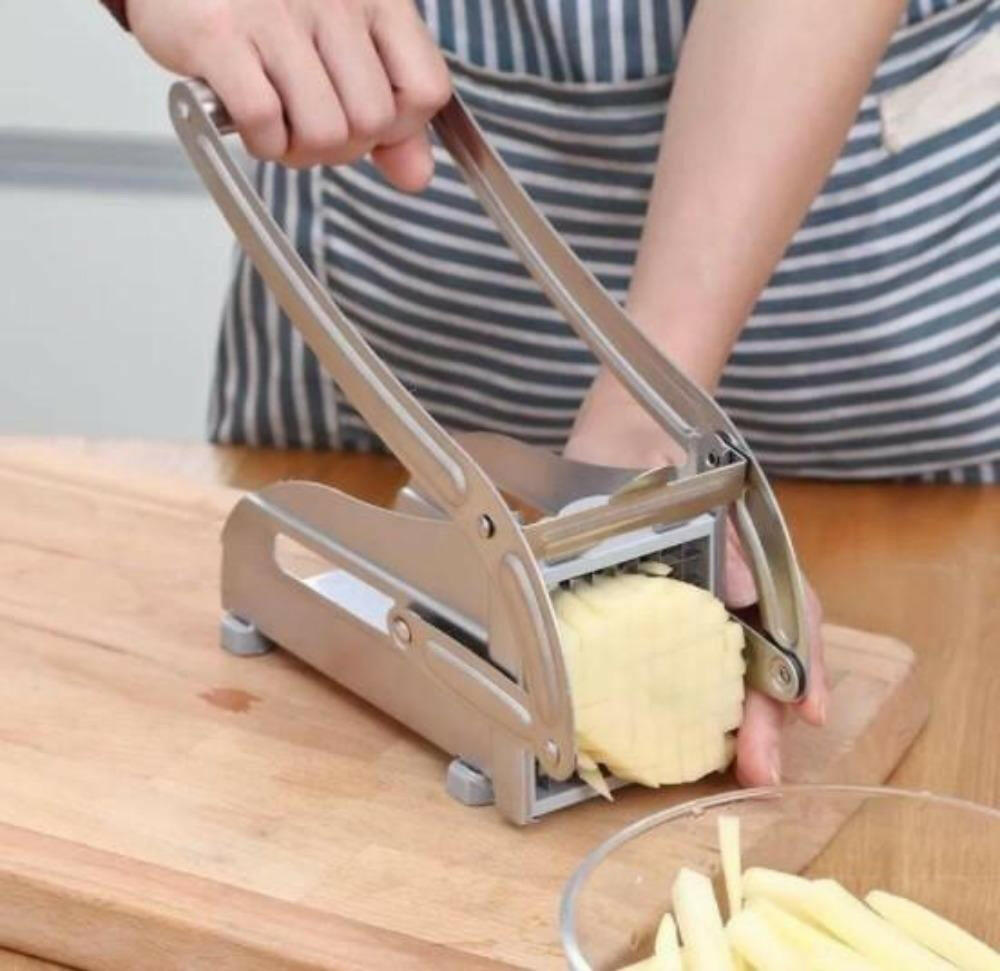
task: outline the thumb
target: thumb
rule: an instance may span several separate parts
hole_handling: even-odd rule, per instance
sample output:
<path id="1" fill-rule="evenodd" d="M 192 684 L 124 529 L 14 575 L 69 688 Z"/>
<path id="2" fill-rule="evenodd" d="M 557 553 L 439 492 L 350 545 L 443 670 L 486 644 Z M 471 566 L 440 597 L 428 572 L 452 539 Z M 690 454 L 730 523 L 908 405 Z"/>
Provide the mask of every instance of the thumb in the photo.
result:
<path id="1" fill-rule="evenodd" d="M 427 133 L 424 128 L 403 140 L 391 145 L 377 146 L 370 152 L 374 163 L 388 181 L 401 190 L 408 192 L 418 192 L 426 188 L 433 174 L 434 165 Z"/>

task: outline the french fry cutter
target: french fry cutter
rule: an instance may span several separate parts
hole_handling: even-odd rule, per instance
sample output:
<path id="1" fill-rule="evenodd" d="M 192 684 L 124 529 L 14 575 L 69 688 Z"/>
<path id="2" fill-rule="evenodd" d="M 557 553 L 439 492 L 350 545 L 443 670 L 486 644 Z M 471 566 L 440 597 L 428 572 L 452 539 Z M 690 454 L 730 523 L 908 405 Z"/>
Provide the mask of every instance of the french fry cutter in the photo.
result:
<path id="1" fill-rule="evenodd" d="M 573 710 L 550 592 L 569 581 L 604 571 L 637 568 L 646 559 L 668 563 L 677 577 L 716 591 L 721 583 L 726 519 L 731 514 L 756 580 L 760 606 L 744 617 L 749 684 L 786 703 L 805 695 L 809 666 L 802 577 L 772 489 L 747 444 L 723 411 L 654 347 L 555 232 L 489 145 L 457 96 L 440 111 L 431 124 L 479 200 L 547 296 L 597 357 L 684 450 L 680 466 L 638 472 L 582 464 L 496 434 L 451 435 L 400 383 L 297 255 L 223 142 L 233 126 L 218 98 L 201 82 L 181 81 L 170 90 L 170 113 L 182 143 L 236 236 L 292 322 L 355 407 L 410 474 L 392 509 L 373 506 L 321 483 L 279 482 L 240 499 L 224 526 L 222 563 L 223 645 L 236 654 L 256 654 L 278 644 L 454 756 L 445 782 L 452 795 L 469 804 L 493 803 L 505 818 L 520 825 L 594 794 L 576 775 Z M 329 568 L 303 579 L 278 564 L 278 538 L 287 538 L 326 560 Z"/>

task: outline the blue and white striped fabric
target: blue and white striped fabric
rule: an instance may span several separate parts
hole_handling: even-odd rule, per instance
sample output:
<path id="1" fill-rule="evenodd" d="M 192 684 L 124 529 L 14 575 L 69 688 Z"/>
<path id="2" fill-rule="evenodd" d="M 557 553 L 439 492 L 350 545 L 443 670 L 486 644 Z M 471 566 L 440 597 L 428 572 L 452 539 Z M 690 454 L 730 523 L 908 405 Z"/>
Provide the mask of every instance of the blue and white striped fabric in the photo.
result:
<path id="1" fill-rule="evenodd" d="M 1000 481 L 1000 105 L 893 154 L 883 143 L 879 97 L 926 74 L 1000 26 L 1000 0 L 914 0 L 895 35 L 835 167 L 755 308 L 725 372 L 718 397 L 769 469 L 778 474 L 847 478 L 914 477 L 937 481 Z M 407 198 L 388 187 L 370 165 L 295 173 L 270 164 L 258 168 L 258 187 L 300 252 L 378 351 L 439 420 L 454 429 L 485 428 L 560 448 L 596 368 L 591 356 L 541 296 L 463 183 L 444 152 L 436 149 L 437 173 L 425 194 Z M 672 73 L 693 3 L 688 0 L 424 0 L 423 15 L 451 60 L 455 85 L 536 203 L 615 296 L 624 299 L 649 193 Z M 290 327 L 245 259 L 240 257 L 224 319 L 212 402 L 211 435 L 215 441 L 261 445 L 371 448 L 377 443 Z"/>

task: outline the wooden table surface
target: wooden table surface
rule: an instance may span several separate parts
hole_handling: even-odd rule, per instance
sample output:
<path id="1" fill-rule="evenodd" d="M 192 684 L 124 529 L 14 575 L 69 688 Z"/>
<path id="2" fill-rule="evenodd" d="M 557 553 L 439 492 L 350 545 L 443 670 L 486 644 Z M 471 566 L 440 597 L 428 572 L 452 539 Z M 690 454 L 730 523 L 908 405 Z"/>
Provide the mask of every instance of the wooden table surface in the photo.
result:
<path id="1" fill-rule="evenodd" d="M 1000 807 L 1000 765 L 995 744 L 1000 732 L 1000 491 L 994 487 L 839 484 L 781 481 L 776 488 L 804 566 L 823 601 L 830 621 L 894 636 L 915 647 L 934 702 L 931 722 L 891 780 L 895 785 L 936 790 Z M 97 459 L 251 489 L 278 478 L 308 478 L 330 483 L 371 501 L 388 500 L 402 479 L 399 467 L 386 457 L 223 449 L 202 445 L 60 440 L 60 449 L 83 462 Z M 0 952 L 1 971 L 39 971 L 56 966 Z M 38 448 L 51 449 L 53 441 L 38 442 Z"/>

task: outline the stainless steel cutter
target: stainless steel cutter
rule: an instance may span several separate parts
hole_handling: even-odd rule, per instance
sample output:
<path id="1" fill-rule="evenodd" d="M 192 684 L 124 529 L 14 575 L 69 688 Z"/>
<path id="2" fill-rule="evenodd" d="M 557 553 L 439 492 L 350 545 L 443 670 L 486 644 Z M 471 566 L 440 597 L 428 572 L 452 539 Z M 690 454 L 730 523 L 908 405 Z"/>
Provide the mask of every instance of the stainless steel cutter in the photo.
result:
<path id="1" fill-rule="evenodd" d="M 770 486 L 747 444 L 721 409 L 653 346 L 561 239 L 506 168 L 456 95 L 433 120 L 433 128 L 485 209 L 548 297 L 599 359 L 685 451 L 681 467 L 630 471 L 575 463 L 500 435 L 450 435 L 399 382 L 303 263 L 223 143 L 233 124 L 215 94 L 201 82 L 185 81 L 172 86 L 169 108 L 179 137 L 233 231 L 294 325 L 359 412 L 411 474 L 393 509 L 375 507 L 328 486 L 310 482 L 280 482 L 240 499 L 223 529 L 223 644 L 238 654 L 256 654 L 279 644 L 454 756 L 446 778 L 449 791 L 468 804 L 494 803 L 505 818 L 520 824 L 593 794 L 576 776 L 573 711 L 550 591 L 575 578 L 660 560 L 672 565 L 677 576 L 716 590 L 721 581 L 726 517 L 732 514 L 761 594 L 753 617 L 741 617 L 747 637 L 749 684 L 786 703 L 805 695 L 809 666 L 803 585 L 790 539 Z M 287 538 L 323 558 L 330 567 L 304 578 L 278 561 L 276 546 Z M 535 509 L 540 517 L 526 524 L 504 496 Z"/>

